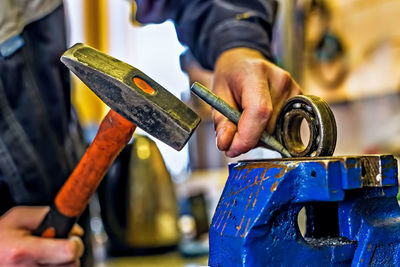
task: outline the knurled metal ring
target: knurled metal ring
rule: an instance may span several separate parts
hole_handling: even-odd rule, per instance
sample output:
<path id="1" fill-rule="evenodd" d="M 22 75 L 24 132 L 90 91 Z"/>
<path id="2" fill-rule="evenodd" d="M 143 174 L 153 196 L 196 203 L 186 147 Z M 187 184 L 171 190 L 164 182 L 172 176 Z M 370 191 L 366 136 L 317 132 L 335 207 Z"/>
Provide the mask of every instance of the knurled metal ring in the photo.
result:
<path id="1" fill-rule="evenodd" d="M 299 95 L 289 99 L 281 110 L 277 120 L 275 135 L 277 139 L 289 152 L 294 157 L 302 157 L 331 156 L 335 150 L 337 135 L 337 130 L 334 116 L 328 104 L 322 99 L 316 96 L 310 96 Z M 301 126 L 303 119 L 307 122 L 309 130 L 309 140 L 306 146 L 303 142 L 301 136 Z"/>

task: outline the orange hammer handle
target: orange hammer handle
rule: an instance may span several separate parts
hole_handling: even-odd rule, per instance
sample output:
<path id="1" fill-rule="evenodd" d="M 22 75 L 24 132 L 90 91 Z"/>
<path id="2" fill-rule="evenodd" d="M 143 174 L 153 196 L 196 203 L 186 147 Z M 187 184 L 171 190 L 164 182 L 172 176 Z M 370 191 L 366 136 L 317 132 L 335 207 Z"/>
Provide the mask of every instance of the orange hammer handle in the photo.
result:
<path id="1" fill-rule="evenodd" d="M 129 121 L 111 109 L 102 122 L 95 138 L 70 176 L 57 194 L 55 201 L 49 212 L 39 227 L 34 234 L 41 236 L 67 237 L 77 217 L 83 212 L 87 205 L 90 198 L 97 188 L 100 182 L 116 157 L 129 141 L 136 127 L 133 123 Z"/>

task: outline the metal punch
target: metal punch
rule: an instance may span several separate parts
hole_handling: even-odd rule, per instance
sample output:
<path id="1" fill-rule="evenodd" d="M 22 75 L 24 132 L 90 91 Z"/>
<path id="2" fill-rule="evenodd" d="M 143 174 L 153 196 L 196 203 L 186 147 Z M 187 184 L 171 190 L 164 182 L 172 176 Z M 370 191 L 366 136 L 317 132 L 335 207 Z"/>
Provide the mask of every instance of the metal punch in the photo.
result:
<path id="1" fill-rule="evenodd" d="M 308 96 L 300 95 L 291 98 L 286 102 L 278 116 L 277 123 L 274 136 L 270 135 L 265 131 L 262 134 L 259 141 L 265 145 L 279 152 L 282 156 L 287 157 L 331 156 L 335 150 L 337 134 L 335 118 L 328 104 L 321 98 L 314 96 Z M 199 83 L 195 82 L 191 87 L 191 91 L 234 123 L 237 124 L 240 118 L 241 113 L 232 107 L 205 87 Z M 307 145 L 303 144 L 300 130 L 303 119 L 307 122 L 310 134 L 309 140 Z"/>

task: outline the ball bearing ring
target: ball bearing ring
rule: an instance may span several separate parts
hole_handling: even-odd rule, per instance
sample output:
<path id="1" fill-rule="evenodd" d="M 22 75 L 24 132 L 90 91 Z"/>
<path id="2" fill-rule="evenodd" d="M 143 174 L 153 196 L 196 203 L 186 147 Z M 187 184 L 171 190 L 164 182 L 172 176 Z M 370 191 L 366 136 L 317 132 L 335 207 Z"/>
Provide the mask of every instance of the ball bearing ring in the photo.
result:
<path id="1" fill-rule="evenodd" d="M 277 120 L 275 135 L 277 139 L 289 152 L 294 157 L 302 157 L 331 156 L 335 150 L 337 135 L 336 122 L 333 114 L 328 104 L 321 98 L 314 96 L 309 96 L 299 95 L 289 99 L 281 110 Z M 303 120 L 307 121 L 309 132 L 309 140 L 307 145 L 303 144 L 300 128 Z"/>

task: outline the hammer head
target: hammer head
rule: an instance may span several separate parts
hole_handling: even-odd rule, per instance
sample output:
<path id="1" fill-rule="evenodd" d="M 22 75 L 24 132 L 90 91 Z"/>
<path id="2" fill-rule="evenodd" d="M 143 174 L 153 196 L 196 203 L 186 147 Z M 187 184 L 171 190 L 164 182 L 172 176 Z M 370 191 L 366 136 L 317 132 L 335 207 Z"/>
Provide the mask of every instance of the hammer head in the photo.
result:
<path id="1" fill-rule="evenodd" d="M 61 57 L 61 61 L 79 78 L 101 99 L 112 109 L 151 135 L 167 144 L 177 150 L 181 150 L 188 140 L 200 121 L 200 117 L 186 105 L 156 82 L 139 70 L 125 63 L 86 45 L 78 43 L 66 51 Z"/>

